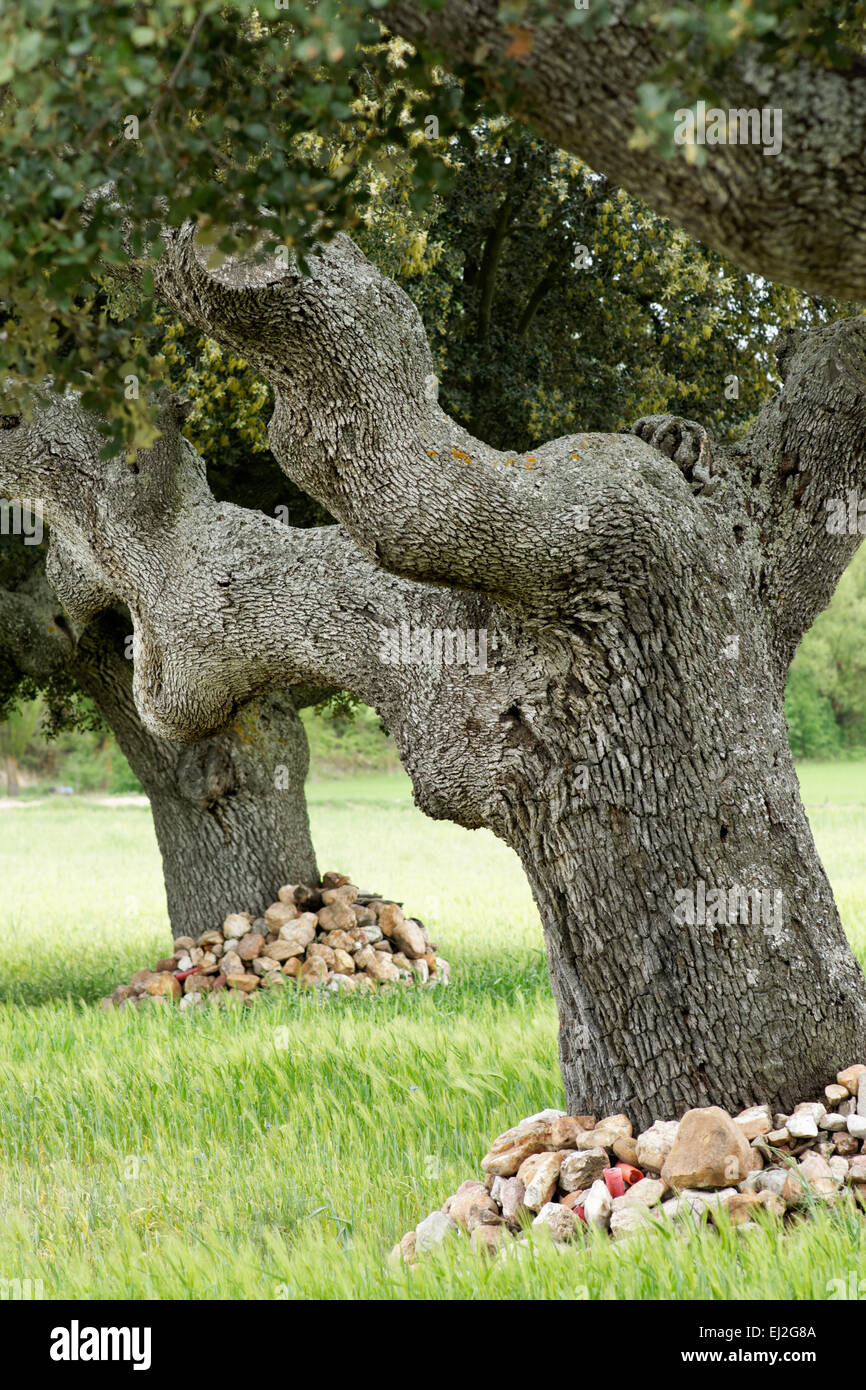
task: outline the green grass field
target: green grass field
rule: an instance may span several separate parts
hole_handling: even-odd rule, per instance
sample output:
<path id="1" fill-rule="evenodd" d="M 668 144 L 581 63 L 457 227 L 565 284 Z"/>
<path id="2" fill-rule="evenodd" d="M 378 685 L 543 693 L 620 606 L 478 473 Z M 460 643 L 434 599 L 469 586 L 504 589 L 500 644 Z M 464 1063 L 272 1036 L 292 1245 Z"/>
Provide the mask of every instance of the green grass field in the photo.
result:
<path id="1" fill-rule="evenodd" d="M 48 1298 L 675 1298 L 827 1298 L 828 1282 L 862 1270 L 866 1260 L 863 1220 L 826 1212 L 782 1237 L 771 1226 L 743 1237 L 696 1228 L 685 1240 L 658 1231 L 613 1247 L 602 1238 L 563 1253 L 542 1245 L 526 1260 L 484 1264 L 462 1242 L 411 1274 L 386 1261 L 391 1244 L 477 1170 L 489 1139 L 531 1111 L 562 1104 L 555 1025 L 537 916 L 517 859 L 491 835 L 427 821 L 415 810 L 402 773 L 310 783 L 311 816 L 321 867 L 342 869 L 362 886 L 399 898 L 431 927 L 454 972 L 450 989 L 359 998 L 286 994 L 241 1011 L 100 1011 L 94 1003 L 114 985 L 167 951 L 170 942 L 157 851 L 147 808 L 99 805 L 77 798 L 0 810 L 0 1066 L 0 1279 L 41 1279 Z M 866 961 L 866 765 L 813 763 L 801 769 L 804 795 L 852 944 Z"/>

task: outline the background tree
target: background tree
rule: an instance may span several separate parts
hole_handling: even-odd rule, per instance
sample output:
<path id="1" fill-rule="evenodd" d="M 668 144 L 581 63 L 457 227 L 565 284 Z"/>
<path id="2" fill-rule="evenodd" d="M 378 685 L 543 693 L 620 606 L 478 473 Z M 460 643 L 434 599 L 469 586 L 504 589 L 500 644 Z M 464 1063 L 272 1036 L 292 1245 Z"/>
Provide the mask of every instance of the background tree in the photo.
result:
<path id="1" fill-rule="evenodd" d="M 15 792 L 8 773 L 33 735 L 45 705 L 50 729 L 98 724 L 110 728 L 148 796 L 163 865 L 169 917 L 174 935 L 198 935 L 222 921 L 230 910 L 264 911 L 288 877 L 303 881 L 318 877 L 303 789 L 308 766 L 308 745 L 297 710 L 316 693 L 273 694 L 250 706 L 231 726 L 190 748 L 155 737 L 141 722 L 132 695 L 133 672 L 128 650 L 133 623 L 125 608 L 110 608 L 79 629 L 69 621 L 44 576 L 45 551 L 5 539 L 0 551 L 0 694 L 6 718 L 0 725 L 0 747 L 6 754 L 7 790 Z"/>
<path id="2" fill-rule="evenodd" d="M 441 383 L 440 398 L 450 413 L 470 430 L 502 448 L 528 448 L 539 439 L 575 429 L 615 430 L 656 411 L 697 416 L 721 438 L 732 440 L 749 424 L 779 382 L 772 345 L 781 326 L 817 326 L 854 310 L 743 273 L 579 161 L 510 122 L 477 122 L 450 143 L 451 185 L 429 212 L 413 213 L 408 171 L 371 197 L 359 245 L 409 292 L 424 318 Z M 413 258 L 409 252 L 423 237 L 423 253 Z"/>
<path id="3" fill-rule="evenodd" d="M 866 659 L 864 655 L 863 634 L 866 629 L 866 555 L 861 549 L 841 579 L 832 602 L 804 638 L 794 663 L 788 701 L 788 713 L 794 750 L 825 756 L 844 749 L 862 749 L 866 744 Z"/>
<path id="4" fill-rule="evenodd" d="M 0 724 L 0 756 L 3 760 L 5 769 L 7 795 L 14 797 L 18 795 L 19 787 L 19 773 L 18 764 L 27 746 L 38 730 L 42 720 L 43 708 L 41 700 L 36 699 L 22 703 L 7 715 L 6 719 Z"/>

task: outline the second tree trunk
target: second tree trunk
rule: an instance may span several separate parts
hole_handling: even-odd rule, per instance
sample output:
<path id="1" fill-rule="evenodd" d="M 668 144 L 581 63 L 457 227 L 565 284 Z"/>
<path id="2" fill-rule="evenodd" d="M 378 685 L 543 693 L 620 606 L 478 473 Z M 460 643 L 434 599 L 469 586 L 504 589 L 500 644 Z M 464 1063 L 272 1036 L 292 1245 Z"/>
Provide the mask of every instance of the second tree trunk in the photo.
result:
<path id="1" fill-rule="evenodd" d="M 197 937 L 206 930 L 217 928 L 231 911 L 263 912 L 286 882 L 318 882 L 318 873 L 303 790 L 310 756 L 304 727 L 289 695 L 272 695 L 245 709 L 228 731 L 195 745 L 181 746 L 152 736 L 139 719 L 132 696 L 132 664 L 123 657 L 114 618 L 106 616 L 89 628 L 77 650 L 77 678 L 96 704 L 148 796 L 162 860 L 172 934 Z"/>

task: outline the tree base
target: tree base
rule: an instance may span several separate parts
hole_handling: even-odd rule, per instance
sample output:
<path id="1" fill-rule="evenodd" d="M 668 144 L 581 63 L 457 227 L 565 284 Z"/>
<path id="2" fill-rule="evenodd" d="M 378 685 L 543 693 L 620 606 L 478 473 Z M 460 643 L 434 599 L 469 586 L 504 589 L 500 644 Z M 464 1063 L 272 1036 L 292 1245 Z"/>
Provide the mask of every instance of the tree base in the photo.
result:
<path id="1" fill-rule="evenodd" d="M 593 1227 L 615 1240 L 650 1232 L 667 1222 L 692 1219 L 728 1223 L 747 1231 L 767 1221 L 792 1222 L 822 1204 L 854 1203 L 866 1216 L 866 1064 L 846 1068 L 825 1088 L 823 1101 L 799 1103 L 790 1115 L 773 1114 L 769 1106 L 755 1106 L 733 1117 L 716 1106 L 690 1110 L 681 1120 L 659 1120 L 638 1136 L 625 1114 L 596 1119 L 549 1109 L 526 1119 L 496 1139 L 481 1165 L 482 1177 L 468 1181 L 395 1246 L 391 1257 L 411 1264 L 447 1239 L 468 1235 L 474 1248 L 493 1256 L 520 1257 L 533 1234 L 561 1243 L 578 1241 Z"/>

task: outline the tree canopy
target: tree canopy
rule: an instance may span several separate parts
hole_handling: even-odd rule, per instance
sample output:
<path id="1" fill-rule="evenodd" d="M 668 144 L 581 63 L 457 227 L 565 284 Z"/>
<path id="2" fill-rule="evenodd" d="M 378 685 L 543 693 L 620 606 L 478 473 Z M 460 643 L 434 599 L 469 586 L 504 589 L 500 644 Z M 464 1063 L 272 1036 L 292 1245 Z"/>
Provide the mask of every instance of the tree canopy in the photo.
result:
<path id="1" fill-rule="evenodd" d="M 160 245 L 161 229 L 193 219 L 201 242 L 225 253 L 245 237 L 302 261 L 314 243 L 361 224 L 375 174 L 395 168 L 395 150 L 409 151 L 409 197 L 419 211 L 452 182 L 479 116 L 498 108 L 528 118 L 554 143 L 587 159 L 743 263 L 813 289 L 859 294 L 866 286 L 856 256 L 841 259 L 849 224 L 863 225 L 845 141 L 832 158 L 814 141 L 808 165 L 800 149 L 801 191 L 827 165 L 821 235 L 828 272 L 797 266 L 793 250 L 770 247 L 772 228 L 748 241 L 741 225 L 716 226 L 721 211 L 711 185 L 726 171 L 731 149 L 714 149 L 712 172 L 701 146 L 673 144 L 675 105 L 737 85 L 738 106 L 769 86 L 755 75 L 771 64 L 784 88 L 786 118 L 803 144 L 795 82 L 829 83 L 852 115 L 860 98 L 863 5 L 851 0 L 834 9 L 782 0 L 731 6 L 708 0 L 667 8 L 605 0 L 582 6 L 526 0 L 386 4 L 356 0 L 270 0 L 266 6 L 173 0 L 92 8 L 82 0 L 25 0 L 0 14 L 0 148 L 5 170 L 0 231 L 0 364 L 10 402 L 16 377 L 24 400 L 48 373 L 57 389 L 73 379 L 120 437 L 146 439 L 147 385 L 159 379 L 153 339 L 162 331 L 148 273 L 123 319 L 111 315 L 109 269 Z M 786 148 L 775 160 L 756 150 L 734 150 L 742 174 L 728 189 L 728 202 L 776 177 L 776 197 L 762 201 L 773 226 L 782 222 L 780 169 L 789 170 Z M 546 291 L 575 249 L 560 205 L 547 233 L 539 295 L 547 298 L 543 316 L 552 326 L 554 297 Z M 482 294 L 474 334 L 516 346 L 539 311 L 539 302 L 521 304 L 514 323 L 494 329 Z M 622 202 L 599 193 L 595 215 L 610 269 L 617 264 Z M 470 261 L 487 229 L 469 214 L 472 190 L 466 175 L 449 196 L 462 218 L 463 253 Z M 650 283 L 671 268 L 647 248 L 641 265 Z M 617 87 L 598 84 L 598 65 L 620 55 Z M 693 327 L 712 346 L 715 328 L 698 307 Z M 655 313 L 658 347 L 666 347 L 664 314 L 646 302 L 642 313 Z M 537 99 L 553 75 L 561 95 L 556 103 Z M 849 180 L 846 207 L 833 204 L 834 186 Z M 456 402 L 462 371 L 454 369 L 451 388 Z M 559 186 L 574 178 L 562 160 Z M 625 321 L 621 336 L 636 341 L 632 325 Z M 463 312 L 474 313 L 470 284 Z M 548 367 L 549 391 L 561 391 Z"/>

